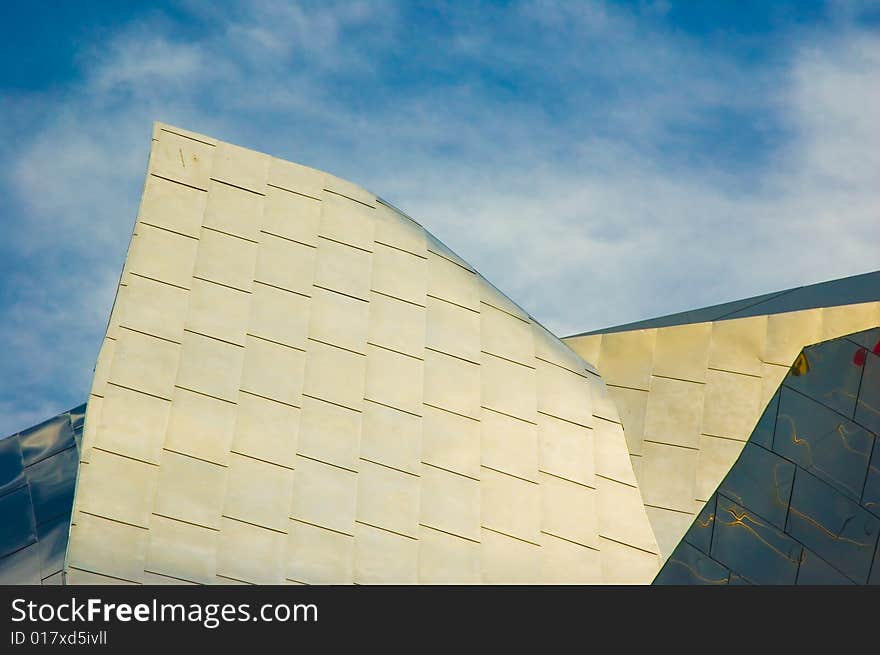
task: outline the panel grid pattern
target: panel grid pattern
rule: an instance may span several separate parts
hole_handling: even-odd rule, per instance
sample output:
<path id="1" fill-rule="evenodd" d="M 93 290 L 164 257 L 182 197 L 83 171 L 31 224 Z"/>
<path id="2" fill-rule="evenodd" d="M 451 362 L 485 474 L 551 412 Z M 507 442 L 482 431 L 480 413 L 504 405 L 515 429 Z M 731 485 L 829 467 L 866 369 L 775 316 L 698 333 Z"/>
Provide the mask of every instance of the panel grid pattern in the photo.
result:
<path id="1" fill-rule="evenodd" d="M 649 582 L 659 568 L 658 551 L 629 459 L 623 429 L 605 386 L 593 369 L 412 220 L 362 189 L 326 174 L 157 123 L 144 197 L 92 387 L 67 567 L 68 582 L 199 583 L 344 583 Z"/>

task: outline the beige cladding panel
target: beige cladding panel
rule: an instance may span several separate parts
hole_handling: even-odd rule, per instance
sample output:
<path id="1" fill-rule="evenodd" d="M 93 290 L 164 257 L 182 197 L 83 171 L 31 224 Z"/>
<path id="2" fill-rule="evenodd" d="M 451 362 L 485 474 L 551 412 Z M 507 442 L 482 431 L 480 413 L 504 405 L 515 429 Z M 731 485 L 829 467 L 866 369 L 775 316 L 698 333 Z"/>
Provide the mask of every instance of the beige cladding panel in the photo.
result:
<path id="1" fill-rule="evenodd" d="M 144 197 L 118 297 L 98 361 L 87 418 L 66 572 L 70 582 L 198 583 L 591 583 L 651 580 L 657 568 L 655 540 L 635 480 L 618 408 L 594 369 L 415 222 L 357 186 L 321 172 L 170 127 L 157 125 Z"/>

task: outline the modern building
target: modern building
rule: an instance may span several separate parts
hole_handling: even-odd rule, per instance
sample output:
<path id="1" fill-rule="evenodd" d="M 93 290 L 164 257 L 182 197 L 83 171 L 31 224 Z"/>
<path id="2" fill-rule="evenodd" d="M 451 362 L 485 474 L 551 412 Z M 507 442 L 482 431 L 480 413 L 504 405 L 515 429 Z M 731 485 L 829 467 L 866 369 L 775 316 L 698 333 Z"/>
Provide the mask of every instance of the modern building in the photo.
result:
<path id="1" fill-rule="evenodd" d="M 880 523 L 880 455 L 874 445 L 880 425 L 880 368 L 880 272 L 560 340 L 412 219 L 375 195 L 335 176 L 157 122 L 141 204 L 86 405 L 0 442 L 0 581 L 19 583 L 249 584 L 377 583 L 711 583 L 878 582 L 877 545 Z"/>

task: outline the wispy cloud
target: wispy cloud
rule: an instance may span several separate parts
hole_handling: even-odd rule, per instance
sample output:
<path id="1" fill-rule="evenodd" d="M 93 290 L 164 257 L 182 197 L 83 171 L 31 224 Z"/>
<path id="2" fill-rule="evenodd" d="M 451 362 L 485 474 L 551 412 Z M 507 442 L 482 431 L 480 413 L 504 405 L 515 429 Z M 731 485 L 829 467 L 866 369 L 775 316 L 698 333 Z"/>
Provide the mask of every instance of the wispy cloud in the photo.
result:
<path id="1" fill-rule="evenodd" d="M 84 399 L 136 211 L 149 144 L 150 121 L 159 119 L 324 169 L 362 183 L 413 215 L 549 327 L 565 334 L 877 268 L 880 149 L 880 40 L 858 21 L 860 6 L 840 2 L 822 26 L 784 26 L 764 39 L 759 55 L 748 39 L 717 42 L 678 28 L 668 17 L 669 3 L 571 3 L 535 0 L 490 7 L 448 2 L 417 10 L 410 3 L 366 2 L 226 5 L 190 0 L 183 23 L 154 15 L 126 23 L 78 52 L 79 77 L 65 87 L 4 97 L 9 114 L 0 131 L 6 142 L 0 184 L 9 201 L 4 223 L 0 333 L 8 349 L 0 367 L 0 433 L 15 430 Z"/>

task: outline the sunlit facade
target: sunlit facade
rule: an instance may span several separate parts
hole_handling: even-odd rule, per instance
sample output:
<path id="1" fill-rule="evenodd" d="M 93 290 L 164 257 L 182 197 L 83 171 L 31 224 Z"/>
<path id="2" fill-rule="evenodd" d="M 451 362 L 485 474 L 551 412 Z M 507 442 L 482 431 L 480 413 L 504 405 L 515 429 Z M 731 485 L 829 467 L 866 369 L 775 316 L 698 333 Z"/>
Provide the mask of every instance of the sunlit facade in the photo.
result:
<path id="1" fill-rule="evenodd" d="M 792 583 L 786 572 L 771 573 L 758 548 L 737 531 L 761 520 L 802 549 L 780 547 L 808 580 L 837 580 L 817 572 L 824 564 L 851 582 L 877 581 L 869 569 L 877 548 L 876 466 L 877 352 L 871 332 L 839 338 L 880 324 L 880 280 L 873 274 L 560 340 L 412 219 L 373 194 L 334 176 L 157 122 L 141 204 L 84 413 L 82 407 L 0 442 L 1 574 L 5 582 L 47 584 L 498 584 L 628 584 L 721 582 Z M 846 404 L 846 435 L 858 433 L 858 466 L 828 451 L 826 442 L 789 445 L 776 422 L 770 444 L 760 441 L 776 408 L 803 398 L 833 413 L 843 410 L 826 399 L 828 393 Z M 744 479 L 765 474 L 771 455 L 785 474 L 797 469 L 783 522 L 764 497 L 737 495 Z M 822 495 L 804 486 L 814 479 L 855 504 L 870 536 L 851 535 L 852 524 L 811 503 Z M 838 343 L 857 350 L 861 365 L 825 365 L 821 354 Z M 816 519 L 834 538 L 831 546 L 805 534 L 791 508 Z M 711 513 L 717 541 L 699 531 Z M 858 556 L 840 546 L 844 539 L 859 541 Z"/>

